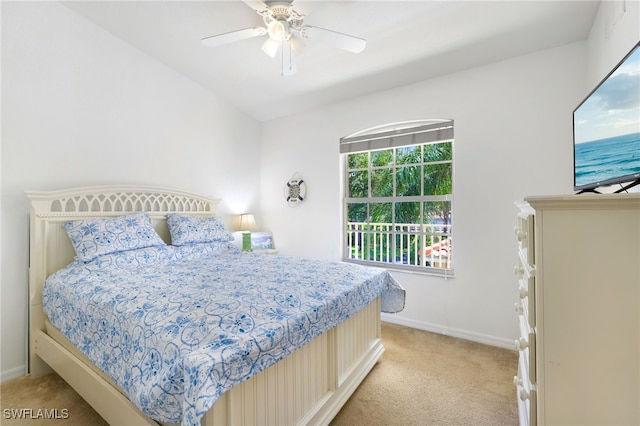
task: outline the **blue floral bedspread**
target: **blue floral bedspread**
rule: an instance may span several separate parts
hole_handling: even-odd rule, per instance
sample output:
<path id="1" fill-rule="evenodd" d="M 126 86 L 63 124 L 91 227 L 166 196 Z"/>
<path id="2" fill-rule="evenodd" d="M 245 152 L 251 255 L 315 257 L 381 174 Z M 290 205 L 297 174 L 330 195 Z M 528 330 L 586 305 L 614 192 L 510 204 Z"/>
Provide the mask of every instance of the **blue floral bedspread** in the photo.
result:
<path id="1" fill-rule="evenodd" d="M 153 247 L 106 255 L 87 262 L 76 260 L 47 279 L 43 292 L 44 309 L 52 324 L 115 382 L 142 411 L 157 420 L 194 426 L 224 392 L 270 366 L 363 308 L 378 296 L 382 296 L 383 312 L 396 312 L 404 308 L 404 291 L 386 271 L 348 263 L 239 252 L 220 243 L 178 247 Z"/>

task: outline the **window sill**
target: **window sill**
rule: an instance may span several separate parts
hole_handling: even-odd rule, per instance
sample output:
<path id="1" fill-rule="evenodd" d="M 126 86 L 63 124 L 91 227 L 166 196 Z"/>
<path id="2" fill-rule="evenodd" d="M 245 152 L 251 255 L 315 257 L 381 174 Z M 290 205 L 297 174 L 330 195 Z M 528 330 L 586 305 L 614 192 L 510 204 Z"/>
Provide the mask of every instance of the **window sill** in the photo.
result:
<path id="1" fill-rule="evenodd" d="M 423 267 L 406 265 L 394 264 L 392 263 L 386 264 L 378 262 L 372 262 L 350 259 L 343 259 L 344 262 L 358 264 L 371 267 L 383 269 L 394 272 L 398 272 L 439 277 L 445 279 L 455 278 L 454 271 L 453 269 L 427 268 Z"/>

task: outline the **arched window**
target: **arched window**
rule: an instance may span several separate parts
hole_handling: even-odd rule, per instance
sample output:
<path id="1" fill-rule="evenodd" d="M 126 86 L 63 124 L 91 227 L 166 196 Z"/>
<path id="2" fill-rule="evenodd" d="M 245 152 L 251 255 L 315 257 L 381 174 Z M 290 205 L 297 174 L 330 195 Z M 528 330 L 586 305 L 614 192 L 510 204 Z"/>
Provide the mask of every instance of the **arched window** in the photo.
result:
<path id="1" fill-rule="evenodd" d="M 340 151 L 345 160 L 344 203 L 344 260 L 369 264 L 382 264 L 387 267 L 422 271 L 451 276 L 453 271 L 452 256 L 453 164 L 453 120 L 421 120 L 389 124 L 357 132 L 340 139 Z"/>

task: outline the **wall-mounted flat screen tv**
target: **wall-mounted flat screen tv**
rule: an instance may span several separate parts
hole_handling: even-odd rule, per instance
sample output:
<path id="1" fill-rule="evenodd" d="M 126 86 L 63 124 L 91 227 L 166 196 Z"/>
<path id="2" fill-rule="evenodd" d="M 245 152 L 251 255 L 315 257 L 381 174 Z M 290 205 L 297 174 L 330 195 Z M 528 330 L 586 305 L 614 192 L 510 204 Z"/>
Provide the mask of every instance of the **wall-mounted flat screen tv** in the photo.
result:
<path id="1" fill-rule="evenodd" d="M 620 62 L 602 82 L 587 96 L 573 112 L 574 174 L 574 191 L 595 191 L 599 187 L 621 184 L 621 191 L 640 184 L 640 43 L 638 43 Z"/>

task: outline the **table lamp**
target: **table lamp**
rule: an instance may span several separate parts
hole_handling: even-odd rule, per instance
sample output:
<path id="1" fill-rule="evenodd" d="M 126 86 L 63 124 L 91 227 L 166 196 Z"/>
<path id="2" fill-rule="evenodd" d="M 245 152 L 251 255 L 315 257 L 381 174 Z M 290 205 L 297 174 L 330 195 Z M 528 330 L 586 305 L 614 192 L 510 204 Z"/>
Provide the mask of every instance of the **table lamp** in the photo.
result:
<path id="1" fill-rule="evenodd" d="M 254 216 L 252 213 L 240 214 L 239 229 L 242 233 L 242 251 L 252 251 L 251 236 L 251 231 L 256 228 L 256 224 Z"/>

